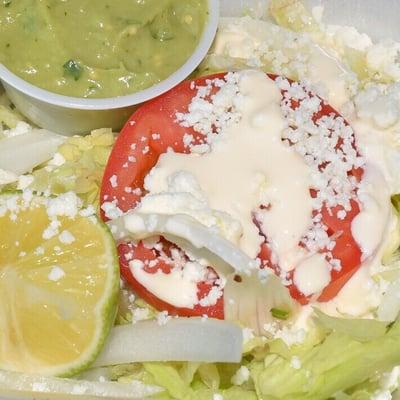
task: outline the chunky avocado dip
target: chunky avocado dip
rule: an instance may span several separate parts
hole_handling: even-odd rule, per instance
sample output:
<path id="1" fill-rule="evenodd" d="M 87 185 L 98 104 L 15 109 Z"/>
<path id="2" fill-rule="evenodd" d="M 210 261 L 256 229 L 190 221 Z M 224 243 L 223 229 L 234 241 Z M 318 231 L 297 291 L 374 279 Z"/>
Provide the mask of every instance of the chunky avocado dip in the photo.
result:
<path id="1" fill-rule="evenodd" d="M 199 41 L 207 19 L 208 11 L 207 0 L 0 0 L 0 62 L 17 75 L 29 82 L 37 86 L 59 94 L 76 97 L 101 98 L 131 94 L 156 84 L 178 69 L 189 58 Z"/>

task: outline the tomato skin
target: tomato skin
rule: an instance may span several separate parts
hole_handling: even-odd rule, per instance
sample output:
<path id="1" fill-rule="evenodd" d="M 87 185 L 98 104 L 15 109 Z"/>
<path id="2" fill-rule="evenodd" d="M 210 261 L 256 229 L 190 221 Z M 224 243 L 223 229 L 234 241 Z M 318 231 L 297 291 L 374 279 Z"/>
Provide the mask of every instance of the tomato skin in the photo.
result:
<path id="1" fill-rule="evenodd" d="M 175 122 L 175 114 L 179 112 L 184 113 L 188 112 L 188 106 L 192 99 L 197 94 L 197 89 L 191 85 L 191 81 L 185 81 L 173 89 L 161 96 L 146 103 L 135 112 L 127 122 L 117 138 L 104 173 L 100 195 L 101 203 L 117 200 L 117 207 L 126 212 L 135 207 L 145 193 L 143 189 L 144 178 L 156 164 L 161 154 L 169 148 L 178 153 L 190 153 L 189 148 L 185 147 L 183 140 L 185 134 L 193 135 L 193 144 L 199 144 L 204 136 L 190 128 L 186 128 Z M 201 316 L 205 315 L 220 319 L 224 318 L 224 308 L 223 297 L 220 298 L 214 306 L 208 307 L 197 306 L 193 309 L 179 308 L 162 301 L 149 291 L 136 280 L 131 272 L 124 256 L 124 252 L 129 250 L 123 245 L 119 246 L 121 274 L 130 285 L 144 300 L 157 309 L 168 311 L 170 315 L 191 316 Z M 225 72 L 196 80 L 196 85 L 205 85 L 207 79 L 224 78 Z M 199 284 L 199 299 L 211 289 L 208 285 Z M 117 176 L 118 185 L 114 187 L 111 182 L 113 175 Z M 101 211 L 102 220 L 107 220 L 103 210 Z M 161 136 L 153 137 L 154 133 Z M 129 162 L 130 158 L 137 161 Z M 132 191 L 139 188 L 140 192 Z"/>
<path id="2" fill-rule="evenodd" d="M 343 207 L 339 206 L 334 207 L 328 210 L 325 204 L 321 211 L 323 224 L 324 223 L 332 233 L 345 230 L 347 231 L 351 230 L 351 224 L 353 220 L 360 212 L 360 208 L 357 202 L 353 199 L 351 199 L 350 202 L 351 209 L 346 212 L 346 216 L 341 220 L 338 216 L 338 212 L 345 210 Z"/>
<path id="3" fill-rule="evenodd" d="M 183 139 L 185 134 L 193 135 L 193 144 L 199 144 L 204 136 L 190 128 L 186 128 L 175 122 L 175 113 L 188 113 L 188 106 L 197 92 L 196 88 L 191 85 L 191 81 L 185 81 L 168 92 L 142 105 L 131 117 L 124 126 L 117 138 L 104 173 L 100 195 L 101 202 L 118 200 L 118 206 L 122 211 L 126 212 L 135 207 L 138 203 L 143 194 L 128 192 L 124 188 L 143 189 L 144 178 L 156 164 L 160 155 L 170 148 L 177 153 L 190 153 L 189 148 L 184 146 Z M 226 73 L 220 73 L 196 80 L 196 85 L 205 85 L 207 79 L 223 78 Z M 118 178 L 118 185 L 114 188 L 110 180 L 116 174 Z M 134 158 L 137 162 L 129 162 L 130 157 Z M 159 134 L 160 138 L 153 138 L 154 134 Z M 107 219 L 104 214 L 101 209 L 102 218 Z"/>
<path id="4" fill-rule="evenodd" d="M 143 189 L 144 178 L 157 163 L 160 155 L 169 148 L 178 153 L 189 153 L 190 149 L 184 145 L 183 138 L 186 133 L 194 137 L 193 144 L 200 144 L 204 137 L 190 128 L 183 127 L 175 121 L 177 113 L 186 113 L 190 102 L 197 92 L 196 86 L 204 86 L 208 79 L 223 78 L 227 73 L 220 73 L 195 80 L 184 82 L 163 95 L 148 102 L 136 111 L 125 125 L 117 139 L 104 174 L 101 192 L 101 202 L 118 200 L 118 207 L 125 212 L 135 207 L 145 193 Z M 342 220 L 336 214 L 343 209 L 336 207 L 329 211 L 325 205 L 321 210 L 323 224 L 327 226 L 329 235 L 335 238 L 336 244 L 331 253 L 334 258 L 341 261 L 342 267 L 340 271 L 333 270 L 331 274 L 331 282 L 320 294 L 318 301 L 329 301 L 335 296 L 361 265 L 361 252 L 351 233 L 351 222 L 360 211 L 357 200 L 351 199 L 351 209 Z M 151 293 L 134 278 L 124 257 L 127 250 L 125 244 L 119 246 L 121 270 L 122 276 L 143 299 L 159 310 L 167 310 L 171 315 L 192 316 L 208 315 L 217 318 L 223 318 L 223 298 L 219 299 L 214 307 L 199 307 L 192 309 L 178 308 L 164 302 Z M 259 231 L 264 238 L 258 257 L 262 262 L 262 267 L 272 268 L 279 275 L 279 266 L 272 263 L 267 235 Z M 307 304 L 311 298 L 303 295 L 293 283 L 288 286 L 291 296 L 301 304 Z M 329 105 L 322 102 L 320 111 L 313 116 L 314 123 L 324 115 L 340 115 Z M 362 179 L 363 170 L 359 168 L 349 172 L 358 181 Z M 199 284 L 199 299 L 210 288 Z M 119 186 L 113 187 L 110 180 L 116 174 Z M 292 108 L 299 107 L 299 101 L 291 100 Z M 287 280 L 293 280 L 293 270 L 287 274 Z M 312 188 L 309 193 L 314 198 L 317 193 Z M 277 79 L 275 75 L 267 74 L 272 79 Z M 129 158 L 137 160 L 129 163 Z M 341 145 L 339 139 L 337 148 Z M 138 192 L 131 189 L 141 189 Z M 106 219 L 103 212 L 102 217 Z"/>
<path id="5" fill-rule="evenodd" d="M 325 302 L 333 299 L 359 268 L 361 264 L 362 252 L 351 234 L 351 231 L 347 230 L 340 236 L 336 240 L 336 244 L 332 252 L 334 258 L 341 260 L 341 270 L 332 270 L 331 275 L 331 282 L 322 292 L 318 299 L 321 302 Z"/>

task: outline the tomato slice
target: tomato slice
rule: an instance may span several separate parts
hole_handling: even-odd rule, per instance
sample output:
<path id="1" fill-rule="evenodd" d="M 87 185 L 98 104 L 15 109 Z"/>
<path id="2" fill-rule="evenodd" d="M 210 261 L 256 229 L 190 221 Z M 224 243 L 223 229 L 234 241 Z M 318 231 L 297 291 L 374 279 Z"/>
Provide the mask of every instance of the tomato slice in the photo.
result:
<path id="1" fill-rule="evenodd" d="M 191 134 L 193 138 L 193 144 L 200 144 L 204 136 L 190 128 L 184 128 L 174 121 L 177 112 L 186 113 L 190 102 L 197 92 L 190 81 L 185 81 L 170 91 L 140 107 L 131 117 L 125 125 L 117 139 L 105 170 L 101 191 L 101 202 L 108 202 L 117 201 L 120 209 L 125 212 L 135 207 L 144 193 L 143 188 L 144 179 L 157 162 L 160 155 L 170 148 L 177 153 L 190 153 L 189 147 L 185 146 L 183 139 L 186 134 Z M 197 86 L 205 85 L 207 79 L 221 78 L 226 74 L 217 74 L 195 80 Z M 111 179 L 114 175 L 117 179 L 117 186 Z M 105 214 L 101 210 L 103 218 Z"/>
<path id="2" fill-rule="evenodd" d="M 206 315 L 213 318 L 224 319 L 224 314 L 223 297 L 219 298 L 214 306 L 202 306 L 198 303 L 192 308 L 175 307 L 160 299 L 144 287 L 136 278 L 129 266 L 129 261 L 132 259 L 146 260 L 150 263 L 144 266 L 144 271 L 151 274 L 154 274 L 161 271 L 162 273 L 169 274 L 174 265 L 172 261 L 168 262 L 163 258 L 160 257 L 160 250 L 153 247 L 149 248 L 142 241 L 135 245 L 131 243 L 121 243 L 118 247 L 121 274 L 135 292 L 149 304 L 158 310 L 167 311 L 170 315 L 189 316 L 201 316 Z M 213 286 L 217 286 L 216 283 L 218 276 L 213 269 L 209 266 L 209 277 L 207 282 L 201 282 L 197 284 L 197 290 L 198 300 L 202 299 L 208 295 Z M 170 255 L 172 249 L 181 251 L 177 246 L 161 237 L 158 243 L 162 246 L 163 252 Z"/>
<path id="3" fill-rule="evenodd" d="M 176 120 L 176 113 L 187 113 L 190 102 L 197 93 L 197 87 L 206 85 L 206 80 L 223 79 L 226 74 L 221 73 L 189 81 L 185 81 L 165 94 L 145 104 L 136 111 L 125 125 L 117 139 L 105 171 L 101 191 L 101 202 L 114 202 L 124 212 L 136 207 L 145 192 L 143 187 L 144 179 L 157 162 L 160 155 L 167 152 L 169 148 L 178 153 L 190 153 L 190 148 L 184 145 L 184 137 L 187 133 L 193 136 L 192 145 L 203 143 L 204 136 L 190 128 L 182 127 Z M 332 257 L 340 261 L 340 268 L 331 271 L 331 282 L 323 291 L 318 300 L 327 301 L 333 298 L 361 265 L 361 252 L 351 233 L 351 222 L 360 211 L 355 195 L 351 202 L 351 209 L 343 217 L 340 206 L 330 209 L 325 206 L 320 210 L 322 221 L 328 228 L 328 234 L 335 238 L 336 245 L 330 252 Z M 223 298 L 219 299 L 214 306 L 206 307 L 196 306 L 192 309 L 180 308 L 162 301 L 137 281 L 129 268 L 126 254 L 134 252 L 136 258 L 146 260 L 158 260 L 153 249 L 145 249 L 142 243 L 134 244 L 125 243 L 119 246 L 120 261 L 122 276 L 142 298 L 157 309 L 166 310 L 171 314 L 185 316 L 206 315 L 217 318 L 223 318 Z M 272 268 L 277 274 L 281 274 L 279 266 L 272 263 L 267 235 L 260 231 L 265 240 L 261 247 L 259 257 L 262 267 Z M 341 116 L 330 106 L 321 100 L 321 110 L 313 116 L 314 122 L 327 115 Z M 302 304 L 306 304 L 310 299 L 304 296 L 293 283 L 288 285 L 292 297 Z M 214 283 L 201 282 L 198 286 L 198 294 L 199 300 L 209 292 Z M 350 174 L 360 182 L 363 172 L 362 168 L 352 170 Z M 166 274 L 171 270 L 159 261 L 154 271 L 162 270 Z M 299 107 L 299 100 L 291 100 L 291 108 Z M 315 197 L 317 192 L 310 190 L 310 196 Z M 287 274 L 289 283 L 293 272 Z M 278 76 L 268 74 L 272 80 Z M 167 242 L 162 238 L 163 244 Z"/>

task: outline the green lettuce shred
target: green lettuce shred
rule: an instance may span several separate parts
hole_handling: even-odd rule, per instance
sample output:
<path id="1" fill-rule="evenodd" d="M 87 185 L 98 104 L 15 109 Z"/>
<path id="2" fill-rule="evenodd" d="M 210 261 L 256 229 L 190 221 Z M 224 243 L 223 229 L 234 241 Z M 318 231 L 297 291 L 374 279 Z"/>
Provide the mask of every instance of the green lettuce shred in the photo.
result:
<path id="1" fill-rule="evenodd" d="M 305 6 L 302 1 L 296 0 L 270 0 L 270 12 L 277 24 L 285 28 L 298 32 L 319 32 L 319 25 Z"/>
<path id="2" fill-rule="evenodd" d="M 165 388 L 167 392 L 155 397 L 159 400 L 212 400 L 215 394 L 221 394 L 224 400 L 257 400 L 257 395 L 254 388 L 249 388 L 233 386 L 230 380 L 234 373 L 237 369 L 239 365 L 225 364 L 212 364 L 184 363 L 184 366 L 179 363 L 144 363 L 143 368 L 151 375 L 153 379 L 147 382 L 159 385 Z"/>
<path id="3" fill-rule="evenodd" d="M 387 331 L 389 322 L 385 322 L 372 319 L 348 319 L 331 317 L 323 313 L 319 310 L 315 309 L 317 323 L 322 327 L 327 330 L 345 334 L 352 338 L 361 342 L 364 342 L 382 337 Z"/>
<path id="4" fill-rule="evenodd" d="M 251 365 L 251 373 L 259 397 L 263 399 L 296 400 L 322 400 L 331 398 L 340 391 L 344 392 L 348 395 L 352 394 L 352 387 L 366 383 L 379 372 L 382 373 L 390 370 L 400 363 L 400 322 L 396 322 L 387 332 L 368 341 L 360 341 L 347 334 L 340 331 L 333 331 L 320 343 L 314 346 L 306 345 L 302 348 L 297 350 L 297 356 L 301 369 L 294 369 L 292 361 L 277 355 L 268 355 L 262 362 L 258 361 Z"/>
<path id="5" fill-rule="evenodd" d="M 113 380 L 126 383 L 134 379 L 139 379 L 148 384 L 155 384 L 165 388 L 165 392 L 155 397 L 159 400 L 212 400 L 215 394 L 222 395 L 224 400 L 350 400 L 363 400 L 369 399 L 380 390 L 380 378 L 400 363 L 400 322 L 390 324 L 373 320 L 355 320 L 330 317 L 316 310 L 313 318 L 314 324 L 310 329 L 303 343 L 289 346 L 281 339 L 266 340 L 255 337 L 250 340 L 257 344 L 246 350 L 241 364 L 172 363 L 154 362 L 113 367 L 110 374 Z M 241 366 L 245 366 L 250 371 L 250 378 L 239 386 L 232 384 L 232 378 Z"/>
<path id="6" fill-rule="evenodd" d="M 45 164 L 42 168 L 36 169 L 33 173 L 34 180 L 30 188 L 37 191 L 43 192 L 49 190 L 51 194 L 57 195 L 69 191 L 74 191 L 83 201 L 85 205 L 99 206 L 99 193 L 105 167 L 115 140 L 114 135 L 110 129 L 101 129 L 90 132 L 92 134 L 85 136 L 75 136 L 67 139 L 66 142 L 59 147 L 58 151 L 65 160 L 64 164 L 53 167 Z"/>

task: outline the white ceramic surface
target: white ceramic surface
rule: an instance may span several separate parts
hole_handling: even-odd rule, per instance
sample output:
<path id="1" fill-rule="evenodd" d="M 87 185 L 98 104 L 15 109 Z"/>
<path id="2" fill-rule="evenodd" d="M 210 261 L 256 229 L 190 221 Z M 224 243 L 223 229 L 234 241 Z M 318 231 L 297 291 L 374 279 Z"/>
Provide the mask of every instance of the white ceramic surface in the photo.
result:
<path id="1" fill-rule="evenodd" d="M 183 80 L 195 69 L 205 56 L 213 41 L 218 24 L 219 12 L 219 0 L 208 0 L 210 12 L 209 19 L 199 44 L 190 59 L 179 69 L 165 80 L 145 90 L 126 96 L 102 99 L 87 99 L 64 96 L 52 93 L 34 86 L 18 77 L 0 63 L 0 79 L 9 97 L 21 113 L 34 123 L 39 126 L 58 133 L 67 135 L 85 133 L 97 128 L 108 127 L 118 130 L 133 112 L 136 106 L 167 91 Z"/>
<path id="2" fill-rule="evenodd" d="M 381 39 L 387 37 L 391 37 L 400 40 L 400 27 L 398 20 L 400 13 L 400 0 L 306 0 L 307 3 L 313 6 L 323 4 L 325 9 L 325 21 L 331 23 L 356 26 L 360 30 L 369 34 L 376 39 Z M 226 16 L 238 16 L 242 14 L 243 8 L 253 8 L 258 14 L 264 12 L 269 0 L 221 0 L 221 15 Z M 68 118 L 72 120 L 75 115 L 67 113 L 63 120 Z M 109 126 L 106 115 L 102 126 Z M 117 112 L 112 110 L 109 118 L 112 118 L 112 114 Z M 395 395 L 394 399 L 400 399 L 400 396 Z M 1 397 L 0 400 L 10 400 Z M 94 112 L 93 118 L 97 118 Z M 35 109 L 36 105 L 31 107 Z M 46 397 L 52 400 L 51 397 Z"/>
<path id="3" fill-rule="evenodd" d="M 377 40 L 381 39 L 390 38 L 400 41 L 400 27 L 399 23 L 400 7 L 400 0 L 303 0 L 309 7 L 320 6 L 324 7 L 323 21 L 331 24 L 346 25 L 353 26 L 362 32 L 368 33 L 373 38 Z M 261 16 L 266 13 L 269 1 L 267 0 L 221 0 L 221 15 L 226 16 L 237 16 L 249 11 Z"/>

